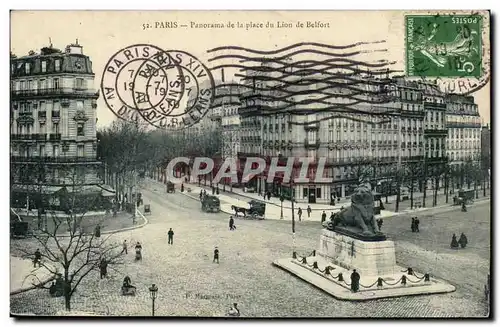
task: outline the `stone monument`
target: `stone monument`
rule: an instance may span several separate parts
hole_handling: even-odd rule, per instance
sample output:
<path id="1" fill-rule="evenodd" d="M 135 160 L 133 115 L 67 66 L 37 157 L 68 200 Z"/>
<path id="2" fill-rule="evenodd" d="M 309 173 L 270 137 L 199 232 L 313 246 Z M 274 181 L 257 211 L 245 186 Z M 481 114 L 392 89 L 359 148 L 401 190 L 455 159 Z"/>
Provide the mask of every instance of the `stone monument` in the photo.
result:
<path id="1" fill-rule="evenodd" d="M 336 213 L 331 221 L 325 222 L 320 239 L 320 245 L 317 253 L 333 263 L 349 270 L 356 269 L 363 276 L 373 276 L 390 275 L 396 272 L 395 246 L 393 241 L 387 240 L 385 235 L 379 230 L 374 214 L 374 199 L 370 184 L 361 182 L 352 195 L 350 206 Z"/>
<path id="2" fill-rule="evenodd" d="M 351 197 L 351 205 L 334 214 L 331 220 L 324 222 L 320 237 L 319 248 L 310 254 L 303 257 L 294 252 L 292 258 L 277 259 L 274 264 L 311 283 L 338 298 L 349 300 L 363 300 L 422 294 L 442 293 L 455 291 L 455 287 L 442 280 L 431 278 L 429 274 L 416 274 L 412 268 L 404 268 L 396 264 L 395 244 L 380 231 L 374 213 L 374 197 L 369 183 L 361 181 Z M 359 290 L 352 290 L 348 279 L 354 270 L 359 274 Z"/>

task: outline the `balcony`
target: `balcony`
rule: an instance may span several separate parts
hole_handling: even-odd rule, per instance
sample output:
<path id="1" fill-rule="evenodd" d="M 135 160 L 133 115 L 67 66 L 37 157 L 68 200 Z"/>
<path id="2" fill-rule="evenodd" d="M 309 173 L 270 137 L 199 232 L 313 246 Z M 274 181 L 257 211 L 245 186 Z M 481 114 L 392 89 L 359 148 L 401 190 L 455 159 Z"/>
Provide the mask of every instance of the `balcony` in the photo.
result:
<path id="1" fill-rule="evenodd" d="M 11 90 L 12 99 L 18 99 L 38 97 L 56 97 L 60 96 L 69 97 L 89 97 L 97 99 L 99 95 L 99 92 L 94 90 L 89 89 L 69 88 L 44 88 L 46 89 L 28 90 Z"/>
<path id="2" fill-rule="evenodd" d="M 53 120 L 57 120 L 55 119 L 59 120 L 60 118 L 60 111 L 52 111 L 52 112 L 51 116 Z"/>
<path id="3" fill-rule="evenodd" d="M 319 123 L 317 122 L 313 123 L 312 123 L 304 125 L 304 129 L 307 131 L 312 130 L 318 130 L 319 128 Z"/>
<path id="4" fill-rule="evenodd" d="M 425 129 L 424 132 L 425 135 L 428 136 L 447 136 L 448 134 L 448 130 L 446 129 Z"/>
<path id="5" fill-rule="evenodd" d="M 425 102 L 424 105 L 424 110 L 446 110 L 446 104 L 444 103 L 439 103 Z"/>
<path id="6" fill-rule="evenodd" d="M 320 139 L 316 139 L 316 141 L 314 142 L 309 141 L 306 137 L 304 140 L 304 144 L 305 148 L 313 148 L 318 149 L 320 146 Z"/>
<path id="7" fill-rule="evenodd" d="M 38 114 L 38 119 L 41 120 L 45 120 L 47 117 L 47 112 L 45 111 L 39 111 Z"/>
<path id="8" fill-rule="evenodd" d="M 98 163 L 99 161 L 94 157 L 87 157 L 69 156 L 65 157 L 65 156 L 56 157 L 42 156 L 44 157 L 36 156 L 11 156 L 11 162 L 17 162 L 40 163 L 86 163 L 93 162 Z"/>
<path id="9" fill-rule="evenodd" d="M 52 141 L 60 141 L 61 139 L 61 134 L 59 133 L 51 133 L 49 136 L 49 140 Z"/>

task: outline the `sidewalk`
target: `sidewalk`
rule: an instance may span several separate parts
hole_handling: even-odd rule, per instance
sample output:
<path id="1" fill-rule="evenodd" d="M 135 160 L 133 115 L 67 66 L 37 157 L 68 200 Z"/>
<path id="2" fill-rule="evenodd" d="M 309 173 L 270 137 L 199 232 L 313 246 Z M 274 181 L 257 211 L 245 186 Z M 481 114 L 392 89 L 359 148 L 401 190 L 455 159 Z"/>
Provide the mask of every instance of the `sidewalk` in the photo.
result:
<path id="1" fill-rule="evenodd" d="M 298 213 L 298 208 L 302 208 L 302 213 L 301 220 L 308 221 L 316 221 L 321 222 L 321 216 L 324 209 L 328 220 L 331 214 L 340 211 L 342 206 L 349 206 L 348 201 L 334 206 L 328 206 L 324 205 L 323 209 L 317 209 L 311 212 L 311 216 L 309 218 L 306 211 L 308 203 L 294 203 L 295 219 L 299 221 Z M 231 206 L 250 208 L 249 201 L 256 199 L 262 202 L 261 199 L 248 197 L 248 201 L 240 200 L 220 192 L 217 196 L 221 202 L 221 211 L 233 215 L 235 214 Z M 281 218 L 281 204 L 277 205 L 266 201 L 265 219 L 280 220 Z M 183 194 L 199 201 L 199 194 L 202 189 L 207 189 L 207 194 L 211 195 L 211 190 L 206 188 L 201 187 L 201 188 L 196 185 L 184 183 L 185 190 Z M 164 185 L 160 182 L 149 179 L 144 183 L 148 186 L 157 190 L 161 190 Z M 286 207 L 284 201 L 283 206 L 283 220 L 292 220 L 292 212 L 291 207 Z M 384 218 L 394 215 L 394 213 L 389 211 L 382 211 L 380 217 Z M 177 192 L 180 192 L 180 187 L 179 185 Z M 189 188 L 191 192 L 187 192 Z M 291 205 L 290 201 L 288 204 Z"/>
<path id="2" fill-rule="evenodd" d="M 16 294 L 33 289 L 37 286 L 34 285 L 42 285 L 47 283 L 53 279 L 54 277 L 52 273 L 44 267 L 34 268 L 32 260 L 22 259 L 17 257 L 11 256 L 10 259 L 10 295 Z"/>
<path id="3" fill-rule="evenodd" d="M 85 214 L 80 225 L 82 230 L 87 233 L 95 231 L 94 230 L 98 223 L 101 228 L 101 234 L 138 228 L 144 226 L 147 222 L 141 214 L 136 215 L 135 224 L 132 218 L 132 214 L 124 212 L 118 212 L 116 217 L 113 217 L 112 214 L 106 215 L 95 215 Z M 26 216 L 20 215 L 23 221 L 28 222 L 29 229 L 35 232 L 38 230 L 38 217 L 35 215 Z M 55 223 L 51 214 L 47 214 L 47 230 L 52 231 L 55 229 Z M 67 223 L 64 221 L 57 231 L 57 235 L 63 236 L 68 234 Z"/>

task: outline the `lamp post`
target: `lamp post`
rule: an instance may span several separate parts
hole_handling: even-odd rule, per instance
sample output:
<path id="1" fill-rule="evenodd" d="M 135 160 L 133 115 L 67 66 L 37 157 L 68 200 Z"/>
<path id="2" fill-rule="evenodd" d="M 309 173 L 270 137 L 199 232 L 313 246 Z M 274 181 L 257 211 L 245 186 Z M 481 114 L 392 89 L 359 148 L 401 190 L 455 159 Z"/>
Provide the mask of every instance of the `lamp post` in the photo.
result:
<path id="1" fill-rule="evenodd" d="M 283 216 L 283 203 L 284 199 L 283 195 L 280 195 L 281 208 L 281 212 L 280 219 L 281 219 L 285 218 Z"/>
<path id="2" fill-rule="evenodd" d="M 150 286 L 149 288 L 150 294 L 152 301 L 152 316 L 155 316 L 155 302 L 156 296 L 158 289 L 155 284 L 152 284 L 151 288 Z"/>

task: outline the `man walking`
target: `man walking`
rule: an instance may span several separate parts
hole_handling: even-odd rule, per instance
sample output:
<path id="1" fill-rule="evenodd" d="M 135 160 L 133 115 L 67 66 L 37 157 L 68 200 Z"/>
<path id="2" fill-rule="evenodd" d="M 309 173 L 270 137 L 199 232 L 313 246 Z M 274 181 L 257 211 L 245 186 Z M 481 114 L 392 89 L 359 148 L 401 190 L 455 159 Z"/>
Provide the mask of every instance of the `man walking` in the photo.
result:
<path id="1" fill-rule="evenodd" d="M 125 240 L 123 241 L 122 250 L 120 254 L 124 254 L 122 253 L 128 254 L 128 248 L 127 241 Z"/>
<path id="2" fill-rule="evenodd" d="M 326 221 L 326 219 L 327 215 L 325 211 L 324 210 L 321 217 L 321 221 L 322 223 Z"/>
<path id="3" fill-rule="evenodd" d="M 419 224 L 420 222 L 418 218 L 419 217 L 415 217 L 415 231 L 418 232 L 419 232 Z"/>
<path id="4" fill-rule="evenodd" d="M 173 239 L 174 233 L 171 227 L 170 230 L 168 232 L 168 244 L 172 244 L 173 246 Z"/>
<path id="5" fill-rule="evenodd" d="M 219 264 L 219 252 L 218 247 L 215 247 L 213 261 L 214 264 L 217 260 L 217 264 Z"/>
<path id="6" fill-rule="evenodd" d="M 234 222 L 233 216 L 230 216 L 229 223 L 229 228 L 231 231 L 236 229 L 236 225 L 235 227 Z"/>
<path id="7" fill-rule="evenodd" d="M 310 213 L 311 215 L 312 209 L 310 207 L 310 205 L 308 205 L 307 210 L 308 218 L 310 218 Z"/>
<path id="8" fill-rule="evenodd" d="M 301 221 L 302 209 L 300 208 L 299 207 L 298 212 L 299 221 Z"/>
<path id="9" fill-rule="evenodd" d="M 38 248 L 37 250 L 36 250 L 34 255 L 35 255 L 33 263 L 34 263 L 34 268 L 36 268 L 37 263 L 40 268 L 41 266 L 41 254 Z"/>

